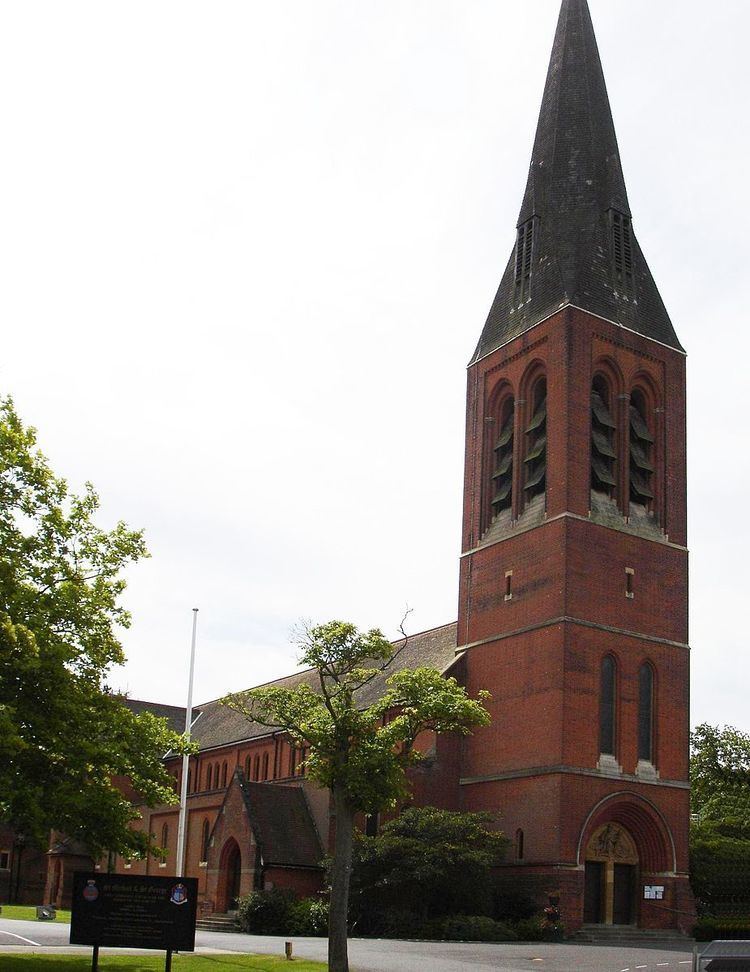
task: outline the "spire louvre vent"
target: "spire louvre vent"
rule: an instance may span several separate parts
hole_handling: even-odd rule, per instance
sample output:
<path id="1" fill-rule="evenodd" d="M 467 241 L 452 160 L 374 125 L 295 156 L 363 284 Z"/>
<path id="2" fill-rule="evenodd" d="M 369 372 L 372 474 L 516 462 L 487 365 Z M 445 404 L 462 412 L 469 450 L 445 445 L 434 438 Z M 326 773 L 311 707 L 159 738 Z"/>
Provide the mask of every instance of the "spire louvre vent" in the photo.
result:
<path id="1" fill-rule="evenodd" d="M 633 274 L 633 250 L 631 228 L 631 219 L 613 209 L 612 214 L 613 255 L 615 272 L 618 282 L 628 287 L 632 284 Z"/>
<path id="2" fill-rule="evenodd" d="M 515 264 L 515 273 L 516 295 L 522 302 L 530 296 L 530 282 L 532 271 L 533 250 L 535 239 L 535 221 L 533 217 L 517 229 L 517 238 Z"/>

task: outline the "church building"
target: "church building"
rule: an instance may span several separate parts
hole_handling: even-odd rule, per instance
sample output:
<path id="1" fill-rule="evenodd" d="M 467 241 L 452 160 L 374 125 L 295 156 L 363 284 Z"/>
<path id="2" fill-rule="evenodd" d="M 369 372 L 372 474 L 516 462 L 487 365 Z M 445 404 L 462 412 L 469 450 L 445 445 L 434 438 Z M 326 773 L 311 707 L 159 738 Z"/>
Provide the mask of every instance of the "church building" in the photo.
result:
<path id="1" fill-rule="evenodd" d="M 587 925 L 632 925 L 647 929 L 690 929 L 694 910 L 688 876 L 689 660 L 687 610 L 685 356 L 637 239 L 587 0 L 563 0 L 513 249 L 468 369 L 463 535 L 457 623 L 411 637 L 396 666 L 431 665 L 458 678 L 472 695 L 489 689 L 491 724 L 466 738 L 432 737 L 425 743 L 426 760 L 412 774 L 414 804 L 493 813 L 513 844 L 499 877 L 537 897 L 541 907 L 555 893 L 568 931 Z M 290 887 L 305 895 L 321 887 L 320 861 L 330 846 L 331 812 L 328 796 L 304 777 L 304 756 L 280 733 L 250 724 L 216 702 L 198 707 L 192 732 L 201 749 L 190 761 L 186 874 L 199 877 L 204 914 L 231 911 L 238 895 L 256 888 Z M 143 809 L 142 823 L 168 851 L 163 858 L 109 862 L 120 873 L 173 873 L 177 833 L 177 808 Z M 71 881 L 65 846 L 50 851 L 47 896 L 63 902 Z M 180 723 L 184 710 L 148 705 Z M 304 671 L 280 681 L 288 687 L 313 678 Z M 167 760 L 179 786 L 181 760 Z M 379 821 L 367 818 L 361 825 L 374 833 Z"/>

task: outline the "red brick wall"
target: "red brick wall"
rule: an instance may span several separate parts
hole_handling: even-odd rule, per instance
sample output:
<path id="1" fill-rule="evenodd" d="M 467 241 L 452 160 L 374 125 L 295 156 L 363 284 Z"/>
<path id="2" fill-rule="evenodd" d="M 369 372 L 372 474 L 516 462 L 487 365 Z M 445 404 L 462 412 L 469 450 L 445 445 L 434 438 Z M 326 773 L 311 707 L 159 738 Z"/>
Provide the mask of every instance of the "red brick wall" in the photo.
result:
<path id="1" fill-rule="evenodd" d="M 647 926 L 674 925 L 676 918 L 666 908 L 690 902 L 687 884 L 689 659 L 688 655 L 685 460 L 685 358 L 681 354 L 570 307 L 471 367 L 468 378 L 466 464 L 458 644 L 466 647 L 466 682 L 470 693 L 490 689 L 492 724 L 462 742 L 461 791 L 464 809 L 496 811 L 507 835 L 524 832 L 525 860 L 515 865 L 540 895 L 546 876 L 562 887 L 557 870 L 565 870 L 569 912 L 580 912 L 584 876 L 578 850 L 592 812 L 598 821 L 619 813 L 641 848 L 643 878 L 658 846 L 677 876 L 653 882 L 668 885 L 669 902 L 640 904 L 640 921 Z M 482 546 L 493 460 L 490 403 L 505 383 L 516 398 L 514 516 L 522 514 L 521 443 L 528 417 L 526 376 L 539 367 L 546 371 L 548 404 L 546 512 L 521 521 Z M 590 518 L 590 391 L 594 374 L 604 368 L 611 379 L 621 461 L 616 496 L 622 514 L 612 528 Z M 654 503 L 662 534 L 628 525 L 627 396 L 636 385 L 647 390 L 654 407 L 648 417 L 654 436 Z M 617 659 L 616 757 L 623 773 L 611 777 L 598 771 L 600 664 L 608 652 Z M 638 670 L 646 660 L 655 668 L 655 764 L 660 780 L 649 783 L 637 776 Z M 626 597 L 626 568 L 633 570 L 633 597 Z M 512 598 L 506 599 L 505 576 L 512 570 Z"/>

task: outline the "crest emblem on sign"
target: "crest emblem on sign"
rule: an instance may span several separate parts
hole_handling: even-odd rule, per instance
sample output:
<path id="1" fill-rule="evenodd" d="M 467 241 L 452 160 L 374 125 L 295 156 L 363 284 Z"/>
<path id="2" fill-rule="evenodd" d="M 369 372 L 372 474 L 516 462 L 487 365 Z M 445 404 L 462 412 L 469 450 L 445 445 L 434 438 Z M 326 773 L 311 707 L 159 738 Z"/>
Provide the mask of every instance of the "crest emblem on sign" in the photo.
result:
<path id="1" fill-rule="evenodd" d="M 184 884 L 179 883 L 173 887 L 171 891 L 170 900 L 174 905 L 182 905 L 188 902 L 188 897 L 187 890 Z"/>
<path id="2" fill-rule="evenodd" d="M 82 892 L 83 898 L 90 903 L 98 899 L 99 893 L 98 889 L 94 880 L 88 880 L 86 885 Z"/>

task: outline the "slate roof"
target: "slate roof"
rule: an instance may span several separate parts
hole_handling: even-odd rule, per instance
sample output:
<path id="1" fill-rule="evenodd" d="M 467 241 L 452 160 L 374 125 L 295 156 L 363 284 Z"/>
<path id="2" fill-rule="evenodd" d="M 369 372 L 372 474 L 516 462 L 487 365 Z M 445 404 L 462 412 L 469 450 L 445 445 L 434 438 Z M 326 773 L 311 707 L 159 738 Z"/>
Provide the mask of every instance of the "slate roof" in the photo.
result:
<path id="1" fill-rule="evenodd" d="M 510 258 L 472 361 L 479 359 L 524 332 L 568 304 L 576 305 L 681 351 L 681 347 L 637 240 L 632 235 L 634 278 L 630 291 L 617 283 L 612 245 L 611 210 L 631 216 L 613 120 L 587 0 L 563 0 L 542 103 L 527 186 L 518 220 L 518 228 L 536 216 L 530 295 L 523 303 L 516 286 L 515 249 Z"/>
<path id="2" fill-rule="evenodd" d="M 147 711 L 160 718 L 165 718 L 172 730 L 181 734 L 185 731 L 186 708 L 182 707 L 131 699 L 124 699 L 126 706 L 137 715 Z M 198 716 L 200 710 L 193 708 L 193 720 Z"/>
<path id="3" fill-rule="evenodd" d="M 420 667 L 432 667 L 445 671 L 455 660 L 456 636 L 456 624 L 452 623 L 429 631 L 410 636 L 404 649 L 403 641 L 395 642 L 396 653 L 388 669 L 365 687 L 359 698 L 363 705 L 371 704 L 385 689 L 385 679 L 396 671 Z M 218 700 L 200 705 L 201 715 L 193 724 L 192 740 L 198 743 L 202 751 L 267 735 L 270 731 L 267 727 L 250 724 L 242 715 L 222 705 Z M 305 670 L 266 684 L 290 688 L 306 683 L 316 688 L 318 678 L 315 670 Z"/>
<path id="4" fill-rule="evenodd" d="M 265 865 L 276 865 L 306 867 L 317 867 L 325 855 L 302 788 L 268 783 L 240 782 L 249 818 L 259 844 Z"/>

